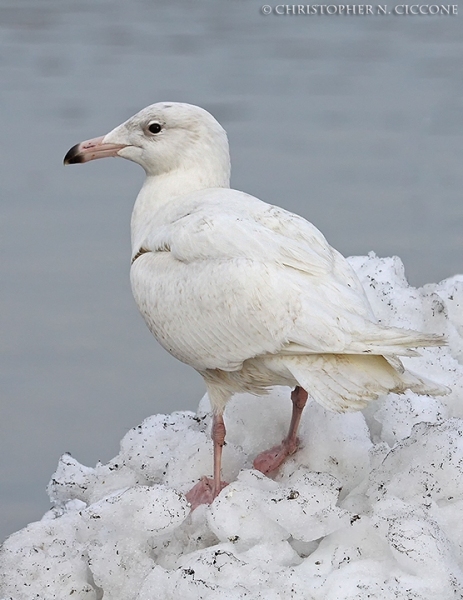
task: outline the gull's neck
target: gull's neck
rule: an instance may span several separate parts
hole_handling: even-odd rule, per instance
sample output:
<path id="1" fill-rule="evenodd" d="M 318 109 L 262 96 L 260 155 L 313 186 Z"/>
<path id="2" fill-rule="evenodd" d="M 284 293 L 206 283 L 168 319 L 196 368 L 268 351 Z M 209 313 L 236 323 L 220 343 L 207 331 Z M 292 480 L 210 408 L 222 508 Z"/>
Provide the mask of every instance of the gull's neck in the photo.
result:
<path id="1" fill-rule="evenodd" d="M 191 193 L 205 189 L 216 188 L 229 188 L 230 173 L 229 168 L 199 170 L 195 168 L 189 169 L 180 169 L 159 175 L 153 176 L 148 175 L 137 197 L 132 214 L 131 225 L 132 251 L 136 253 L 145 236 L 147 226 L 152 227 L 156 221 L 156 212 L 174 200 Z"/>

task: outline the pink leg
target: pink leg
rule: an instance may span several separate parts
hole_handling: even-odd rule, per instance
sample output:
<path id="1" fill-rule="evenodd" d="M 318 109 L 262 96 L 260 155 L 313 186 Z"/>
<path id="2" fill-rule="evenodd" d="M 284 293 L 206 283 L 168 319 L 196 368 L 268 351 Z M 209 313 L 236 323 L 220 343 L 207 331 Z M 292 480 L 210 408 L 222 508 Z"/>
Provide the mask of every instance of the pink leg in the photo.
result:
<path id="1" fill-rule="evenodd" d="M 256 457 L 253 464 L 254 468 L 265 474 L 267 474 L 275 470 L 283 464 L 287 457 L 295 453 L 298 449 L 299 441 L 297 437 L 297 433 L 301 418 L 302 412 L 306 404 L 308 396 L 307 392 L 301 387 L 297 386 L 291 394 L 291 399 L 293 404 L 292 417 L 287 437 L 278 445 L 262 453 Z"/>
<path id="2" fill-rule="evenodd" d="M 225 437 L 226 431 L 222 414 L 213 415 L 212 433 L 214 460 L 214 476 L 213 480 L 203 477 L 186 495 L 187 500 L 189 501 L 193 510 L 201 504 L 211 504 L 223 488 L 228 484 L 220 480 L 222 451 L 225 441 Z"/>

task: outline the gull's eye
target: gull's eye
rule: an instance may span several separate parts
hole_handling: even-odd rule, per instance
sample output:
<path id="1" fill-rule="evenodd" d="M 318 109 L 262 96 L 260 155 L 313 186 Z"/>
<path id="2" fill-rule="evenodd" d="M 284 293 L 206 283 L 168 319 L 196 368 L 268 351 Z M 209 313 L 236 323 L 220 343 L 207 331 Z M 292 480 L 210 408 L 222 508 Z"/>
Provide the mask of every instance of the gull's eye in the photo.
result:
<path id="1" fill-rule="evenodd" d="M 162 127 L 160 123 L 156 122 L 153 122 L 148 125 L 148 129 L 150 133 L 155 134 L 159 133 L 161 131 Z"/>

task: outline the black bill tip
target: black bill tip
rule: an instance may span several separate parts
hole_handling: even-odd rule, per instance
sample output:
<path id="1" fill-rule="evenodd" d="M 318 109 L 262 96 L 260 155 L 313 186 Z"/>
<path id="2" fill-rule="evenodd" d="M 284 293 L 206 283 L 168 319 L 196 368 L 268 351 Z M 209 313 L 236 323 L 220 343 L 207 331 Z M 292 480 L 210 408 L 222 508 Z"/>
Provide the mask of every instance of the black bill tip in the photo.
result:
<path id="1" fill-rule="evenodd" d="M 80 144 L 77 144 L 71 148 L 67 153 L 64 158 L 63 163 L 65 165 L 74 164 L 78 164 L 84 162 L 82 154 L 80 151 Z"/>

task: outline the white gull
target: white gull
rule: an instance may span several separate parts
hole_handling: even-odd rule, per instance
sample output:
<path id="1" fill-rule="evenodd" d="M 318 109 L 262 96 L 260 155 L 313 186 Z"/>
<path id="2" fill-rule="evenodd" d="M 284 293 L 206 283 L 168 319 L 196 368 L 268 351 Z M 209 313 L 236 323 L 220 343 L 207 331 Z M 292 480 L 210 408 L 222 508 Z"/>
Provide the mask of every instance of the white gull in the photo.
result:
<path id="1" fill-rule="evenodd" d="M 446 389 L 405 370 L 398 356 L 415 356 L 414 348 L 444 344 L 442 336 L 383 326 L 376 320 L 360 282 L 345 258 L 328 244 L 323 235 L 305 219 L 229 187 L 230 164 L 227 134 L 217 121 L 204 109 L 184 103 L 157 103 L 146 108 L 106 135 L 74 146 L 65 157 L 65 164 L 85 162 L 108 156 L 121 156 L 143 166 L 147 176 L 135 204 L 131 220 L 132 246 L 131 284 L 135 300 L 151 332 L 165 349 L 180 360 L 196 369 L 204 378 L 213 411 L 214 479 L 203 478 L 187 495 L 193 506 L 211 502 L 226 484 L 220 478 L 222 448 L 225 440 L 224 407 L 235 392 L 247 392 L 262 395 L 273 385 L 292 386 L 293 413 L 287 437 L 280 444 L 256 457 L 254 467 L 267 474 L 277 469 L 298 447 L 297 430 L 308 395 L 328 409 L 339 412 L 358 410 L 377 397 L 390 391 L 401 393 L 408 389 L 420 394 L 445 393 Z"/>

